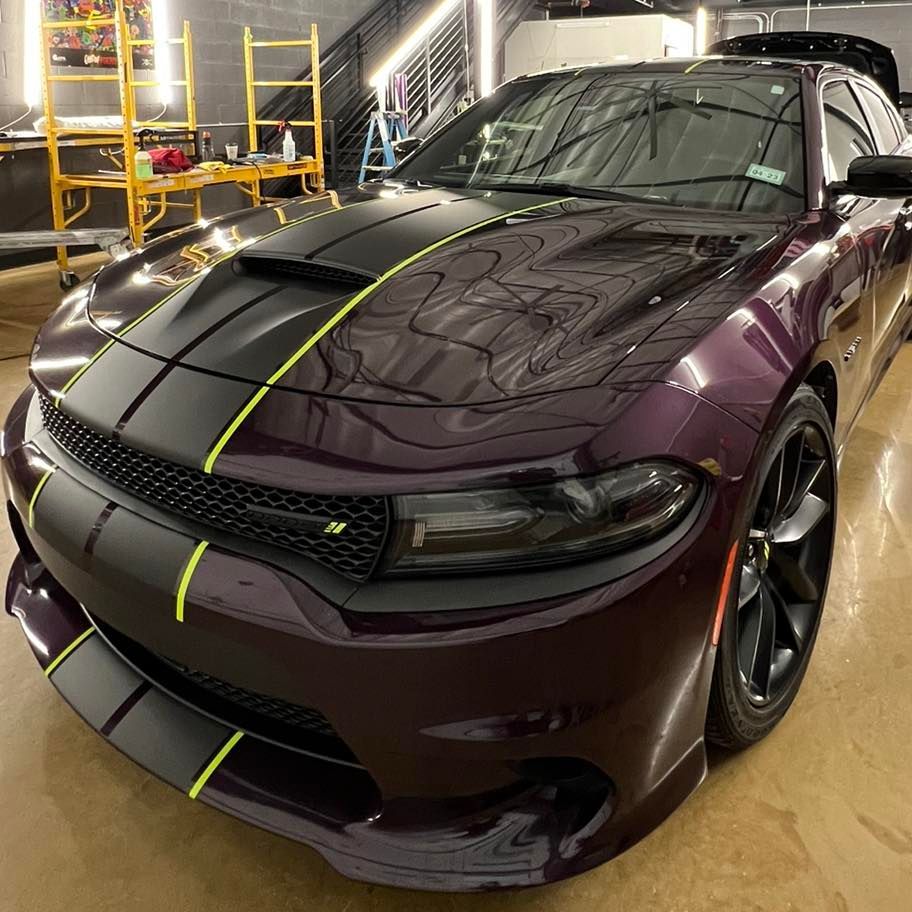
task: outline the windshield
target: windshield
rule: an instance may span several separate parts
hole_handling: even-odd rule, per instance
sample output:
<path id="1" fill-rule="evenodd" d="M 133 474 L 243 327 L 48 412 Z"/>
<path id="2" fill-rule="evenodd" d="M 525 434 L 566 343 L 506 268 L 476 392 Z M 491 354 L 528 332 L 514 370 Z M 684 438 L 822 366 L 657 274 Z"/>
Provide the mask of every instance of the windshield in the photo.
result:
<path id="1" fill-rule="evenodd" d="M 676 205 L 728 210 L 791 213 L 805 209 L 804 153 L 799 80 L 793 77 L 746 75 L 583 73 L 554 74 L 508 83 L 445 128 L 398 168 L 391 177 L 462 188 L 523 187 L 541 192 L 551 189 L 594 195 L 618 195 Z"/>

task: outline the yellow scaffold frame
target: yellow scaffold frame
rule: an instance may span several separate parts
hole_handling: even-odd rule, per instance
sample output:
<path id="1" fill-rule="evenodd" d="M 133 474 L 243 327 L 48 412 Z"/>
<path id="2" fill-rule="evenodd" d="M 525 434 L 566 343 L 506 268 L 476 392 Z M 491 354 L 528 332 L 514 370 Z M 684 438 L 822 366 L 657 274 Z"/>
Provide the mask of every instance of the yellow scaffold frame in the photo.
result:
<path id="1" fill-rule="evenodd" d="M 125 192 L 128 217 L 128 231 L 133 244 L 140 244 L 146 231 L 163 218 L 168 209 L 167 188 L 150 187 L 150 182 L 136 178 L 135 158 L 137 150 L 136 129 L 195 132 L 197 128 L 193 66 L 192 37 L 189 23 L 184 20 L 181 37 L 165 40 L 130 38 L 123 0 L 114 0 L 112 16 L 48 21 L 44 2 L 40 2 L 42 35 L 40 56 L 50 178 L 53 226 L 56 231 L 66 229 L 92 209 L 94 189 L 113 189 Z M 186 119 L 179 121 L 137 121 L 136 89 L 157 88 L 164 84 L 159 80 L 135 79 L 132 48 L 163 43 L 181 46 L 183 59 L 183 79 L 169 80 L 168 85 L 183 88 Z M 63 74 L 54 72 L 49 59 L 47 33 L 74 28 L 96 29 L 111 26 L 115 27 L 116 72 L 103 74 Z M 80 127 L 57 124 L 55 89 L 61 83 L 103 83 L 118 82 L 121 113 L 119 127 Z M 121 173 L 74 174 L 65 172 L 61 164 L 60 147 L 74 145 L 73 136 L 77 145 L 98 146 L 107 141 L 122 144 L 122 157 L 109 153 L 108 158 Z M 62 273 L 69 270 L 66 247 L 57 247 L 57 263 Z M 201 212 L 201 200 L 196 192 L 192 203 L 170 203 L 174 206 L 193 209 L 197 218 Z M 77 193 L 82 190 L 82 205 L 77 208 Z"/>
<path id="2" fill-rule="evenodd" d="M 262 180 L 299 175 L 303 191 L 324 190 L 324 179 L 317 26 L 312 24 L 310 39 L 278 42 L 253 41 L 249 28 L 245 29 L 244 45 L 248 124 L 251 151 L 257 147 L 257 127 L 277 122 L 258 119 L 254 90 L 260 86 L 311 86 L 313 93 L 314 121 L 292 123 L 297 127 L 308 126 L 314 129 L 315 155 L 311 159 L 292 162 L 263 162 L 240 164 L 217 172 L 198 168 L 177 174 L 156 175 L 145 180 L 136 176 L 137 130 L 147 129 L 192 134 L 198 131 L 190 22 L 184 21 L 181 37 L 167 39 L 167 45 L 182 47 L 183 77 L 166 84 L 184 89 L 185 121 L 136 121 L 136 90 L 161 87 L 161 80 L 135 78 L 132 48 L 163 43 L 160 39 L 131 39 L 123 0 L 113 0 L 113 16 L 50 21 L 41 2 L 41 66 L 54 230 L 65 230 L 93 208 L 93 189 L 115 190 L 125 193 L 130 239 L 134 245 L 141 245 L 146 233 L 173 208 L 191 209 L 195 220 L 202 218 L 201 191 L 208 186 L 233 183 L 257 205 L 264 201 L 261 188 Z M 44 36 L 53 31 L 77 27 L 93 29 L 114 25 L 117 73 L 103 74 L 62 74 L 53 72 Z M 54 88 L 60 83 L 118 82 L 122 125 L 110 128 L 77 127 L 58 123 L 55 114 Z M 255 81 L 253 71 L 253 47 L 305 47 L 311 48 L 312 79 L 304 81 Z M 61 147 L 102 146 L 107 143 L 122 144 L 122 158 L 108 154 L 117 172 L 66 173 L 61 166 Z M 57 264 L 62 274 L 69 271 L 67 247 L 57 247 Z M 175 193 L 191 193 L 192 202 L 179 202 L 168 199 Z"/>
<path id="3" fill-rule="evenodd" d="M 287 121 L 288 126 L 313 129 L 314 155 L 312 161 L 298 162 L 294 165 L 310 166 L 301 171 L 302 190 L 314 189 L 321 192 L 325 187 L 325 173 L 324 164 L 318 30 L 316 24 L 311 24 L 310 39 L 268 41 L 254 40 L 252 30 L 246 26 L 244 32 L 244 54 L 249 148 L 254 151 L 259 145 L 259 126 L 278 126 L 282 121 L 259 118 L 256 90 L 262 87 L 277 88 L 294 87 L 312 89 L 313 121 Z M 307 80 L 259 80 L 255 78 L 254 49 L 299 48 L 310 48 L 311 78 Z M 260 183 L 257 179 L 254 188 L 253 199 L 255 204 L 262 202 Z M 308 175 L 313 175 L 310 189 L 307 183 Z"/>

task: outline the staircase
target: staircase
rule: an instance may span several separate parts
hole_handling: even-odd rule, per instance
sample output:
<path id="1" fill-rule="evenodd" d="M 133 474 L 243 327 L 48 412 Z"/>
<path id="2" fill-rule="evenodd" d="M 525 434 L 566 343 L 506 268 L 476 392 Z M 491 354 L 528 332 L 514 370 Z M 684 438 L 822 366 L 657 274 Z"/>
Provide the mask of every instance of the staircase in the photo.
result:
<path id="1" fill-rule="evenodd" d="M 377 5 L 321 55 L 322 117 L 335 123 L 335 161 L 328 166 L 327 178 L 336 173 L 338 186 L 349 185 L 357 181 L 371 112 L 377 108 L 376 94 L 368 84 L 369 78 L 394 47 L 410 33 L 439 0 L 380 0 Z M 454 4 L 454 9 L 396 70 L 408 74 L 410 135 L 425 136 L 452 117 L 457 102 L 466 95 L 471 85 L 474 60 L 466 55 L 466 36 L 473 34 L 473 2 Z M 533 0 L 498 0 L 497 48 L 534 5 Z M 307 119 L 294 89 L 285 89 L 262 107 L 263 119 Z M 306 71 L 299 78 L 308 79 Z M 294 193 L 290 185 L 285 192 Z"/>

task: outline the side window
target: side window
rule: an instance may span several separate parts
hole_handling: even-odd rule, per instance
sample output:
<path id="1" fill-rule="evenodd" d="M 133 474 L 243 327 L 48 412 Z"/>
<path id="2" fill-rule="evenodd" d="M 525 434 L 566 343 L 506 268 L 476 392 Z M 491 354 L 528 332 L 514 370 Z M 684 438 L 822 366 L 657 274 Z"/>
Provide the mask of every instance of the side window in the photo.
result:
<path id="1" fill-rule="evenodd" d="M 891 115 L 884 101 L 880 96 L 865 85 L 857 84 L 855 89 L 860 92 L 869 111 L 873 128 L 880 142 L 880 148 L 883 153 L 890 153 L 895 150 L 900 141 L 894 119 Z"/>
<path id="2" fill-rule="evenodd" d="M 876 154 L 876 148 L 864 115 L 857 101 L 846 82 L 838 82 L 825 85 L 823 92 L 823 102 L 827 141 L 826 148 L 829 164 L 829 175 L 831 181 L 841 181 L 847 179 L 849 163 L 857 157 Z"/>

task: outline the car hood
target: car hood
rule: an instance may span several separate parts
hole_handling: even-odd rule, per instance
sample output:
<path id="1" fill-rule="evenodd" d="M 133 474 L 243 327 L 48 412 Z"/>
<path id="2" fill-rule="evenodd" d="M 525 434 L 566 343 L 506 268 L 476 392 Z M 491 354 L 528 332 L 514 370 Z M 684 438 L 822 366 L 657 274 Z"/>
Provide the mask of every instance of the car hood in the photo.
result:
<path id="1" fill-rule="evenodd" d="M 626 358 L 680 308 L 725 276 L 728 285 L 750 266 L 753 256 L 786 226 L 783 219 L 685 210 L 658 204 L 552 198 L 527 193 L 379 187 L 339 195 L 332 193 L 232 215 L 165 238 L 100 272 L 88 310 L 93 325 L 117 343 L 186 368 L 262 385 L 353 400 L 417 404 L 475 404 L 594 386 L 606 381 Z"/>

